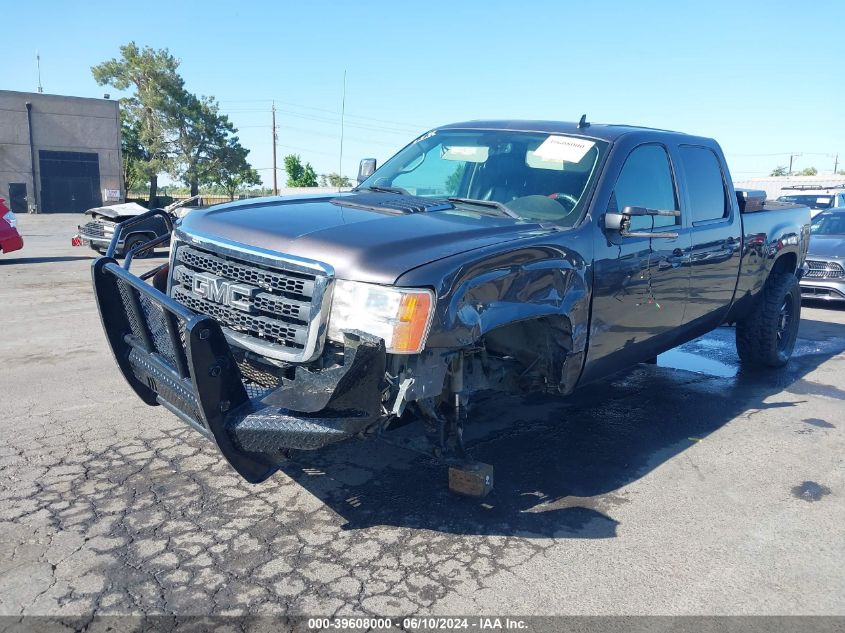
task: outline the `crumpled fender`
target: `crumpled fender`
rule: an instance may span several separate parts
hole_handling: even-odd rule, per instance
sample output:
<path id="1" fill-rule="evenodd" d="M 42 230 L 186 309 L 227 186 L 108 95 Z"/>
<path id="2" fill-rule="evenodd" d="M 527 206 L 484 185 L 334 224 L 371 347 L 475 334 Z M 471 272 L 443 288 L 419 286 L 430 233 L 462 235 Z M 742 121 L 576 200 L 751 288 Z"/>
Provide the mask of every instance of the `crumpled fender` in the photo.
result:
<path id="1" fill-rule="evenodd" d="M 455 268 L 435 285 L 438 301 L 434 319 L 427 342 L 427 348 L 457 348 L 471 346 L 492 330 L 515 322 L 552 316 L 565 318 L 570 323 L 572 339 L 572 353 L 584 352 L 587 343 L 590 297 L 589 270 L 586 260 L 573 249 L 546 244 L 526 246 L 478 259 Z"/>

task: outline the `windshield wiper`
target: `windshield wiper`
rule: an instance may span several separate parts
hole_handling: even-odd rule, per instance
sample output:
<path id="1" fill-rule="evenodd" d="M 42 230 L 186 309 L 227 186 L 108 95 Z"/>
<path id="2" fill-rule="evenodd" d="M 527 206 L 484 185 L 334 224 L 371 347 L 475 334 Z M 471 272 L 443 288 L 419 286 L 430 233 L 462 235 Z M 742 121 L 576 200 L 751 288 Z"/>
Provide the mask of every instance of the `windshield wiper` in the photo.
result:
<path id="1" fill-rule="evenodd" d="M 410 195 L 408 191 L 399 187 L 385 186 L 366 186 L 368 187 L 358 188 L 354 189 L 354 191 L 367 190 L 375 192 L 379 192 L 392 193 L 403 195 Z"/>
<path id="2" fill-rule="evenodd" d="M 500 202 L 492 200 L 485 200 L 454 197 L 450 197 L 446 199 L 451 202 L 463 203 L 465 204 L 483 206 L 496 209 L 505 215 L 514 219 L 522 220 L 523 218 L 504 204 Z"/>

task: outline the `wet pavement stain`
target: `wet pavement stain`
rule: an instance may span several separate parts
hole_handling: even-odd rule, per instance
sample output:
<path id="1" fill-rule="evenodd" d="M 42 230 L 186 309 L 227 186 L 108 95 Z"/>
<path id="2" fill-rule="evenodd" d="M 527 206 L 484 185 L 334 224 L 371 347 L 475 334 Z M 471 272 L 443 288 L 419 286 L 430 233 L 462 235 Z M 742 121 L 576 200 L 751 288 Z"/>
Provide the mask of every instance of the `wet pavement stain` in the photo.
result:
<path id="1" fill-rule="evenodd" d="M 824 428 L 836 428 L 835 425 L 828 422 L 824 420 L 817 418 L 808 418 L 803 420 L 804 423 L 817 427 Z"/>
<path id="2" fill-rule="evenodd" d="M 722 362 L 713 358 L 709 358 L 698 354 L 689 352 L 676 348 L 662 354 L 658 356 L 657 366 L 682 370 L 722 378 L 729 378 L 737 375 L 737 367 Z"/>
<path id="3" fill-rule="evenodd" d="M 805 501 L 812 502 L 819 501 L 824 496 L 831 494 L 831 490 L 826 486 L 817 483 L 812 481 L 804 481 L 801 485 L 796 486 L 791 489 L 792 494 L 797 498 Z"/>

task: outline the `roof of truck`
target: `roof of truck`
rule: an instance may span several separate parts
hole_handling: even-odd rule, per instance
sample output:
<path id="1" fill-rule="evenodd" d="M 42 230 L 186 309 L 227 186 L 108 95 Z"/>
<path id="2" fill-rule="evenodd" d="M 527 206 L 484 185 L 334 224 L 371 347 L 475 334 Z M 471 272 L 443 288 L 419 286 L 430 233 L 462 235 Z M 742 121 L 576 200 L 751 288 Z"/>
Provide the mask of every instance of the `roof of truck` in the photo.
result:
<path id="1" fill-rule="evenodd" d="M 468 129 L 501 130 L 536 132 L 555 134 L 568 134 L 591 137 L 611 142 L 627 134 L 634 133 L 653 132 L 657 134 L 669 134 L 687 136 L 683 133 L 653 128 L 615 124 L 591 123 L 582 129 L 577 122 L 534 120 L 475 120 L 439 126 L 435 129 Z"/>

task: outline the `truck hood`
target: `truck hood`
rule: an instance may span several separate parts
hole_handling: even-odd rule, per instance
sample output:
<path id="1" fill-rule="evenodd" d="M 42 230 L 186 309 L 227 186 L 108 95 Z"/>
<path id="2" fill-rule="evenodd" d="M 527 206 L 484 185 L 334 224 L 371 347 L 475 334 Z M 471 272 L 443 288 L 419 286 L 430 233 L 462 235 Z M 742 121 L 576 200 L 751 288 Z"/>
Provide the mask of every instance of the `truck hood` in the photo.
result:
<path id="1" fill-rule="evenodd" d="M 85 214 L 94 217 L 98 216 L 117 220 L 139 215 L 148 211 L 146 208 L 136 203 L 124 203 L 88 209 Z"/>
<path id="2" fill-rule="evenodd" d="M 819 235 L 813 235 L 810 240 L 809 249 L 807 257 L 810 258 L 816 257 L 831 258 L 845 258 L 845 236 L 837 235 L 831 235 L 827 236 Z"/>
<path id="3" fill-rule="evenodd" d="M 346 194 L 247 200 L 194 212 L 183 218 L 179 226 L 181 231 L 199 238 L 219 239 L 327 263 L 333 267 L 338 278 L 390 284 L 408 270 L 454 254 L 552 231 L 533 223 L 522 223 L 509 218 L 479 213 L 465 208 L 395 215 L 372 210 L 341 206 L 330 201 Z"/>

